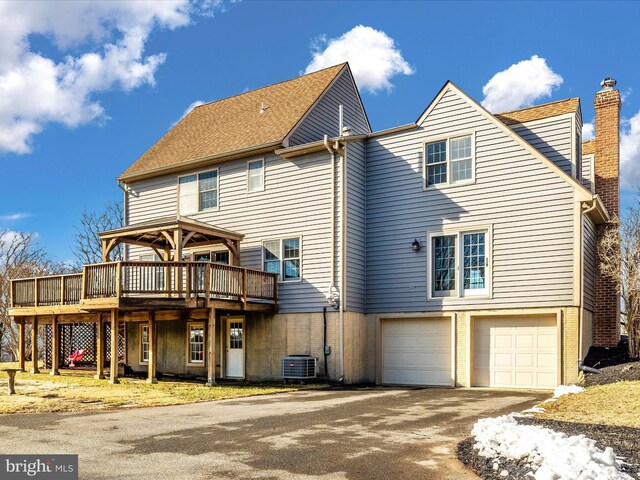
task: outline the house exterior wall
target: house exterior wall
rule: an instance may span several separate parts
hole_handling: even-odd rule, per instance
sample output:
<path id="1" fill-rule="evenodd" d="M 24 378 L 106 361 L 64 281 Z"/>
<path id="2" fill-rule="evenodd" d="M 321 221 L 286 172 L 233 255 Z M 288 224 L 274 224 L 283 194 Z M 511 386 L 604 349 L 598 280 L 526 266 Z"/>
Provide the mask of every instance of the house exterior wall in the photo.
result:
<path id="1" fill-rule="evenodd" d="M 596 248 L 596 228 L 589 216 L 583 215 L 583 232 L 582 236 L 583 244 L 583 304 L 584 308 L 592 312 L 595 310 L 595 282 L 597 255 Z"/>
<path id="2" fill-rule="evenodd" d="M 450 89 L 432 109 L 422 124 L 414 130 L 373 137 L 367 140 L 367 234 L 366 253 L 367 263 L 366 296 L 367 312 L 426 312 L 448 310 L 495 308 L 518 308 L 573 305 L 574 283 L 574 188 L 549 167 L 509 136 L 454 90 Z M 492 234 L 492 298 L 467 298 L 427 299 L 427 247 L 416 253 L 411 250 L 411 243 L 415 237 L 425 246 L 428 231 L 477 225 L 489 226 Z M 423 190 L 423 143 L 431 139 L 471 132 L 475 133 L 476 183 L 439 189 Z"/>
<path id="3" fill-rule="evenodd" d="M 572 157 L 572 151 L 575 140 L 572 134 L 572 125 L 574 121 L 574 116 L 564 116 L 560 117 L 552 117 L 547 119 L 535 121 L 513 126 L 512 129 L 522 137 L 535 148 L 552 161 L 568 174 L 572 176 L 572 164 L 574 160 Z"/>
<path id="4" fill-rule="evenodd" d="M 366 173 L 366 146 L 364 140 L 346 142 L 346 149 L 346 221 L 347 228 L 346 255 L 346 310 L 363 313 L 366 307 Z"/>
<path id="5" fill-rule="evenodd" d="M 362 134 L 369 133 L 370 129 L 363 109 L 349 72 L 345 70 L 338 77 L 308 114 L 296 128 L 289 138 L 289 145 L 294 146 L 321 140 L 325 134 L 331 137 L 337 137 L 341 135 L 339 131 L 339 105 L 343 105 L 343 125 L 351 127 L 353 134 Z"/>
<path id="6" fill-rule="evenodd" d="M 589 191 L 594 192 L 593 164 L 594 159 L 593 155 L 587 155 L 582 157 L 582 183 Z"/>
<path id="7" fill-rule="evenodd" d="M 289 160 L 284 159 L 274 154 L 264 156 L 265 174 L 265 191 L 247 193 L 247 159 L 231 161 L 214 166 L 219 169 L 219 209 L 188 215 L 193 219 L 244 234 L 245 238 L 241 243 L 241 265 L 249 268 L 262 269 L 262 240 L 300 236 L 302 247 L 302 281 L 279 283 L 279 309 L 280 313 L 297 312 L 320 312 L 327 303 L 326 296 L 330 283 L 331 229 L 331 160 L 328 152 L 324 151 Z M 128 196 L 128 221 L 130 225 L 155 219 L 177 215 L 178 186 L 178 174 L 171 174 L 130 184 L 131 190 Z M 138 259 L 140 254 L 150 254 L 151 250 L 131 245 L 128 254 L 129 259 Z M 340 210 L 340 183 L 335 179 L 336 211 Z M 334 240 L 337 253 L 340 247 L 340 237 L 337 233 Z M 335 287 L 339 287 L 339 264 Z M 337 179 L 340 173 L 340 161 L 337 162 Z M 192 173 L 187 171 L 179 175 Z"/>

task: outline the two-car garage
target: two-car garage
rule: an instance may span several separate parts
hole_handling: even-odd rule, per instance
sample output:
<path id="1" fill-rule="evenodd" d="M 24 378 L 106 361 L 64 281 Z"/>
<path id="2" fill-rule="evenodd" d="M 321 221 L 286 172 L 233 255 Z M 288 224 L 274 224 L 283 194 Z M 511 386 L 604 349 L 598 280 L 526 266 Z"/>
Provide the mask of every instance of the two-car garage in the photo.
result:
<path id="1" fill-rule="evenodd" d="M 459 329 L 472 335 L 452 341 L 456 333 L 454 317 L 385 319 L 381 321 L 382 358 L 381 367 L 381 379 L 384 384 L 451 386 L 455 383 L 484 387 L 550 389 L 558 385 L 559 337 L 556 315 L 497 316 L 470 316 L 466 318 L 466 328 Z M 469 352 L 459 357 L 471 359 L 463 371 L 470 372 L 469 379 L 455 379 L 455 351 L 462 348 Z"/>

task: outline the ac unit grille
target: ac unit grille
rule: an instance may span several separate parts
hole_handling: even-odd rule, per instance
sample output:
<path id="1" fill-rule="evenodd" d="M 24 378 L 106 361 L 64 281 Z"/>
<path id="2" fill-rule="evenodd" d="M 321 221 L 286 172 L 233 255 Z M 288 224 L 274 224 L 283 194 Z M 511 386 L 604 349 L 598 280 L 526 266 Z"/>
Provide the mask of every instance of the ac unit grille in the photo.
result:
<path id="1" fill-rule="evenodd" d="M 281 364 L 281 376 L 285 379 L 295 379 L 299 380 L 312 378 L 316 378 L 317 358 L 306 355 L 291 355 L 283 358 Z"/>

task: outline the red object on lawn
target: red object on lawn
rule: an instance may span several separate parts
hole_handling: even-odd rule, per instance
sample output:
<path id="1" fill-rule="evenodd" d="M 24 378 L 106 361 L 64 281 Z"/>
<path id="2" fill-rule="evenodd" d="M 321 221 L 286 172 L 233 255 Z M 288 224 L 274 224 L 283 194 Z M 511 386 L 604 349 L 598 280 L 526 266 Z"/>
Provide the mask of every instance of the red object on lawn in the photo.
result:
<path id="1" fill-rule="evenodd" d="M 81 360 L 85 352 L 84 348 L 76 351 L 74 353 L 69 356 L 70 363 L 69 367 L 75 367 L 75 366 L 74 362 L 77 361 Z"/>

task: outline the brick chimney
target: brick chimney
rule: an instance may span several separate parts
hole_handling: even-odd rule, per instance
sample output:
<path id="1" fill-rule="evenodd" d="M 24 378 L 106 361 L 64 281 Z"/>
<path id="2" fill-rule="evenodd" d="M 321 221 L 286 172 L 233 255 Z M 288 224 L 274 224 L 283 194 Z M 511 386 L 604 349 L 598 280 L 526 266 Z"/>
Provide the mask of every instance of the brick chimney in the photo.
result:
<path id="1" fill-rule="evenodd" d="M 619 215 L 620 206 L 619 183 L 619 138 L 621 98 L 618 90 L 614 88 L 616 84 L 615 80 L 607 78 L 601 83 L 602 89 L 596 93 L 594 102 L 595 112 L 595 161 L 594 165 L 595 183 L 595 191 L 601 198 L 610 215 Z M 620 336 L 620 306 L 619 297 L 614 283 L 600 273 L 599 267 L 596 272 L 595 284 L 596 288 L 595 310 L 593 330 L 593 344 L 599 346 L 614 346 L 618 343 Z M 614 227 L 610 225 L 604 224 L 597 227 L 598 241 L 607 230 Z"/>

